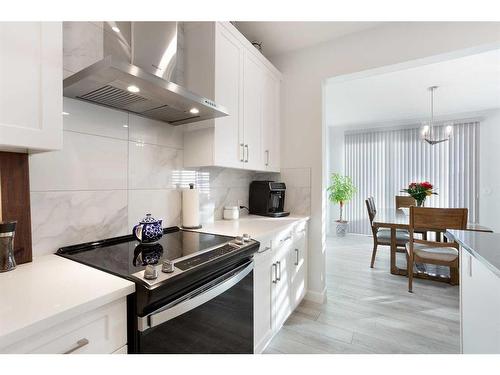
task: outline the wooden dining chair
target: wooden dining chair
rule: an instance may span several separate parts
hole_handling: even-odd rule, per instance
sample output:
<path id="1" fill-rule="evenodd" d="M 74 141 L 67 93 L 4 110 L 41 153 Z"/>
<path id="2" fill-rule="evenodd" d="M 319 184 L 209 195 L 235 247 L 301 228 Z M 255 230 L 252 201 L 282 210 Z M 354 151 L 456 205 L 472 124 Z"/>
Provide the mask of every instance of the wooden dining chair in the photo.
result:
<path id="1" fill-rule="evenodd" d="M 467 226 L 468 208 L 431 208 L 410 206 L 409 236 L 409 241 L 406 246 L 408 254 L 408 262 L 407 266 L 408 276 L 408 291 L 412 292 L 413 275 L 414 264 L 419 263 L 446 266 L 450 267 L 450 276 L 449 281 L 452 286 L 458 284 L 458 269 L 459 265 L 458 244 L 454 243 L 447 243 L 424 240 L 415 238 L 415 229 L 424 229 L 427 231 L 443 232 L 448 229 L 453 229 L 464 230 Z"/>
<path id="2" fill-rule="evenodd" d="M 409 196 L 395 196 L 396 209 L 404 208 L 408 208 L 411 206 L 417 206 L 416 201 L 413 197 Z"/>
<path id="3" fill-rule="evenodd" d="M 395 199 L 396 209 L 407 208 L 411 207 L 412 206 L 417 206 L 416 199 L 410 196 L 395 196 Z M 427 238 L 427 232 L 423 230 L 415 230 L 415 233 L 417 233 L 421 235 L 422 239 L 426 240 Z"/>
<path id="4" fill-rule="evenodd" d="M 373 197 L 368 197 L 365 201 L 368 213 L 371 228 L 373 236 L 373 247 L 370 267 L 373 268 L 376 256 L 378 246 L 391 246 L 391 232 L 389 228 L 378 228 L 373 225 L 373 221 L 375 217 L 376 213 L 376 208 L 375 203 Z M 405 252 L 405 246 L 409 239 L 409 234 L 407 230 L 401 229 L 396 229 L 396 240 L 397 248 L 402 249 L 403 252 Z"/>

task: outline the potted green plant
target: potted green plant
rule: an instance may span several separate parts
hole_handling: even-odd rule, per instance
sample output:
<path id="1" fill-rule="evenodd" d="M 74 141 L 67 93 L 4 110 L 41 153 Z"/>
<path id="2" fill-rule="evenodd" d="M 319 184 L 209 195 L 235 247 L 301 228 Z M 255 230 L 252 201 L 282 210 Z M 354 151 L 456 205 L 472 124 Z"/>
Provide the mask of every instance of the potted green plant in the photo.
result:
<path id="1" fill-rule="evenodd" d="M 331 183 L 327 190 L 329 199 L 331 202 L 339 204 L 340 210 L 340 215 L 339 220 L 336 220 L 337 225 L 336 230 L 337 236 L 341 237 L 345 236 L 347 227 L 348 221 L 343 219 L 343 209 L 345 204 L 352 199 L 357 190 L 349 176 L 344 176 L 337 173 L 333 173 L 331 177 Z"/>

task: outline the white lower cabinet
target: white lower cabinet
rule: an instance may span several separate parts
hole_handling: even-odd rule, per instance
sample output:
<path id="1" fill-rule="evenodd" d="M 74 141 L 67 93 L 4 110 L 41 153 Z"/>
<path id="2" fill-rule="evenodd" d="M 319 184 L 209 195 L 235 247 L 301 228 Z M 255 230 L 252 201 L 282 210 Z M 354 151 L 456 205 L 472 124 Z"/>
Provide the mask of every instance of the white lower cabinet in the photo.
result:
<path id="1" fill-rule="evenodd" d="M 127 352 L 127 325 L 126 298 L 122 298 L 77 317 L 61 323 L 1 350 L 2 353 L 51 354 L 122 354 Z"/>
<path id="2" fill-rule="evenodd" d="M 298 234 L 294 242 L 290 253 L 291 259 L 289 263 L 290 283 L 290 298 L 293 308 L 296 308 L 305 295 L 306 291 L 306 282 L 307 268 L 306 270 L 307 262 L 307 238 L 305 230 Z"/>
<path id="3" fill-rule="evenodd" d="M 259 251 L 254 257 L 254 351 L 258 353 L 262 351 L 267 343 L 271 339 L 273 332 L 272 301 L 272 289 L 273 270 L 271 266 L 272 262 L 272 250 L 271 239 L 262 239 Z"/>
<path id="4" fill-rule="evenodd" d="M 286 239 L 276 248 L 272 266 L 273 268 L 273 275 L 272 284 L 273 282 L 272 299 L 273 303 L 272 305 L 274 326 L 277 331 L 280 328 L 294 309 L 290 296 L 291 282 L 292 277 L 291 272 L 291 254 L 293 250 L 292 237 L 286 237 Z"/>
<path id="5" fill-rule="evenodd" d="M 461 316 L 461 339 L 462 353 L 467 354 L 500 354 L 500 278 L 467 251 L 462 248 L 460 256 L 460 294 Z"/>
<path id="6" fill-rule="evenodd" d="M 307 239 L 306 232 L 307 222 L 303 221 L 294 224 L 274 234 L 271 238 L 258 239 L 261 243 L 260 251 L 255 255 L 254 284 L 254 352 L 259 353 L 263 351 L 273 336 L 278 332 L 289 316 L 302 300 L 306 291 L 307 269 Z"/>

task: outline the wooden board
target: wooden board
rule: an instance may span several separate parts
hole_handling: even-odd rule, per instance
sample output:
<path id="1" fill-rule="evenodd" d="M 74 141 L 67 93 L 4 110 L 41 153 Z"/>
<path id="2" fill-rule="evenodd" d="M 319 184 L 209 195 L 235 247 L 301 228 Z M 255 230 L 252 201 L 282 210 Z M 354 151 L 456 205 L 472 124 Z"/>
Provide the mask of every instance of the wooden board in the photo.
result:
<path id="1" fill-rule="evenodd" d="M 15 253 L 15 257 L 17 264 L 26 263 L 32 261 L 31 217 L 30 212 L 29 170 L 28 155 L 20 153 L 0 152 L 0 182 L 2 219 L 5 221 L 17 220 L 17 224 L 14 243 Z"/>

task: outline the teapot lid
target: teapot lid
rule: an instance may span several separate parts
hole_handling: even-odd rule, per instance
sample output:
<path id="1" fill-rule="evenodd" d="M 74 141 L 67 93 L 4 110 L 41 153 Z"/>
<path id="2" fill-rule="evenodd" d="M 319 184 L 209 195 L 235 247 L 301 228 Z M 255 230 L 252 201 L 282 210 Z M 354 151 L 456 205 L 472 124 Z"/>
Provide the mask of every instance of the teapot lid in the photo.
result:
<path id="1" fill-rule="evenodd" d="M 158 221 L 159 220 L 157 220 L 149 213 L 145 215 L 147 216 L 143 218 L 140 222 L 141 223 L 154 223 Z"/>

